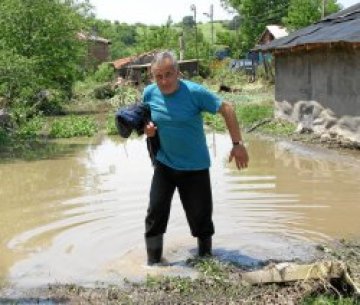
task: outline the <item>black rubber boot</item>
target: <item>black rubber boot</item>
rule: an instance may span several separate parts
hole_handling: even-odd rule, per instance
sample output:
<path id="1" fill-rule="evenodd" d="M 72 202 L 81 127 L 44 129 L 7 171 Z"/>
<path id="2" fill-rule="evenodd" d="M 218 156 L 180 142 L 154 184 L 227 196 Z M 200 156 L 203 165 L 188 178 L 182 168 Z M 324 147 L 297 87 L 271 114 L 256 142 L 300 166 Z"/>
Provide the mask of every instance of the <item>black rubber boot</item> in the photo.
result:
<path id="1" fill-rule="evenodd" d="M 162 260 L 163 240 L 163 235 L 161 234 L 156 236 L 151 237 L 147 237 L 145 238 L 147 251 L 147 255 L 148 259 L 147 260 L 147 264 L 150 266 L 156 264 L 160 264 Z"/>
<path id="2" fill-rule="evenodd" d="M 199 238 L 198 239 L 198 255 L 199 257 L 212 256 L 212 237 L 210 236 L 211 237 Z"/>

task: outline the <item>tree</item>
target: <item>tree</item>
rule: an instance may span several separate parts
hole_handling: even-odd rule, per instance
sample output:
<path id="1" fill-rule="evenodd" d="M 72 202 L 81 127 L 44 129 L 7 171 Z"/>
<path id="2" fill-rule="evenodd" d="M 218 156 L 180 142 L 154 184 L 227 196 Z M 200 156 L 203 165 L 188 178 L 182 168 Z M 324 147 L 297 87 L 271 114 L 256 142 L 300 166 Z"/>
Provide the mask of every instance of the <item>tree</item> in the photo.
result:
<path id="1" fill-rule="evenodd" d="M 219 32 L 216 34 L 217 38 L 216 40 L 218 45 L 220 45 L 222 49 L 227 48 L 231 49 L 231 54 L 233 58 L 237 58 L 240 56 L 239 52 L 241 48 L 240 41 L 240 40 L 236 32 L 237 31 L 225 31 L 223 32 Z"/>
<path id="2" fill-rule="evenodd" d="M 229 30 L 238 30 L 241 24 L 241 17 L 239 15 L 235 15 L 237 16 L 234 16 L 232 20 L 229 22 L 227 26 Z"/>
<path id="3" fill-rule="evenodd" d="M 322 11 L 323 1 L 325 1 L 325 10 L 324 14 L 325 16 L 336 12 L 340 10 L 340 6 L 336 0 L 291 0 L 289 8 L 287 17 L 284 18 L 284 23 L 288 28 L 292 30 L 296 30 L 300 28 L 305 27 L 318 21 L 321 19 Z"/>
<path id="4" fill-rule="evenodd" d="M 89 6 L 85 3 L 69 0 L 0 0 L 0 41 L 1 49 L 12 55 L 15 62 L 28 62 L 27 67 L 32 70 L 27 75 L 36 75 L 37 86 L 46 89 L 52 88 L 70 94 L 73 83 L 79 74 L 81 61 L 85 54 L 82 44 L 77 37 L 84 24 L 84 16 L 88 11 Z M 2 82 L 13 82 L 9 75 L 17 75 L 16 71 L 18 66 L 14 63 L 14 73 L 12 73 L 12 62 L 0 62 L 0 75 Z M 7 58 L 0 56 L 0 61 Z M 21 87 L 21 80 L 17 82 Z"/>
<path id="5" fill-rule="evenodd" d="M 259 36 L 268 24 L 282 24 L 282 18 L 287 15 L 288 6 L 290 0 L 222 0 L 223 4 L 226 6 L 234 8 L 240 16 L 240 34 L 242 46 L 241 47 L 243 54 L 249 51 L 255 44 Z"/>
<path id="6" fill-rule="evenodd" d="M 153 26 L 151 27 L 146 27 L 142 28 L 142 32 L 137 36 L 137 42 L 136 49 L 137 47 L 137 52 L 141 52 L 148 51 L 156 49 L 178 49 L 178 42 L 179 34 L 174 28 L 166 26 Z"/>

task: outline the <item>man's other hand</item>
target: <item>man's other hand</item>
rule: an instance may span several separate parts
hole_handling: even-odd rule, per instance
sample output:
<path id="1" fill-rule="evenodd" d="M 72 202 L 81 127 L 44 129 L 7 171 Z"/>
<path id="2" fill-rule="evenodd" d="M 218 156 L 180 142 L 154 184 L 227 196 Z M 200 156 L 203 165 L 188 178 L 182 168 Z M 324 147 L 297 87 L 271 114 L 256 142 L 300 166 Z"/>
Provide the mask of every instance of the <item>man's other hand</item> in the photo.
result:
<path id="1" fill-rule="evenodd" d="M 149 137 L 154 137 L 156 133 L 157 128 L 151 120 L 149 123 L 145 125 L 144 129 L 144 133 Z"/>

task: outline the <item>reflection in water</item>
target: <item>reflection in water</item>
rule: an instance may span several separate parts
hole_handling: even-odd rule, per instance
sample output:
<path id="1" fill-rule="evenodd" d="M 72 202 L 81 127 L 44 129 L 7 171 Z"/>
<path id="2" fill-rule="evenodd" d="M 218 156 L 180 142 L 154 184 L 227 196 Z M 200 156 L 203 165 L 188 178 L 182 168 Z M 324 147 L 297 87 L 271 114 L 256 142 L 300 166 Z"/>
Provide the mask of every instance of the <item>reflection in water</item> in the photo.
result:
<path id="1" fill-rule="evenodd" d="M 96 145 L 89 145 L 58 158 L 0 164 L 1 197 L 0 206 L 2 213 L 0 221 L 0 276 L 20 285 L 40 285 L 52 282 L 61 282 L 86 284 L 98 281 L 118 281 L 120 277 L 140 278 L 149 271 L 143 265 L 145 258 L 143 235 L 145 214 L 152 169 L 143 138 L 133 139 L 124 143 L 116 139 L 106 138 Z M 305 149 L 300 145 L 274 142 L 253 137 L 248 140 L 251 160 L 249 169 L 240 172 L 226 162 L 230 146 L 228 136 L 216 135 L 216 150 L 211 148 L 213 165 L 211 171 L 214 196 L 214 218 L 216 229 L 214 244 L 214 253 L 222 258 L 252 265 L 263 259 L 292 259 L 300 257 L 308 257 L 313 243 L 325 241 L 334 237 L 345 237 L 360 231 L 360 225 L 356 218 L 359 213 L 360 158 L 345 158 L 337 153 Z M 174 266 L 164 272 L 191 274 L 184 266 L 185 260 L 196 252 L 195 241 L 191 236 L 177 194 L 174 200 L 167 233 L 165 237 L 165 254 Z M 213 137 L 209 136 L 209 145 L 214 148 Z"/>

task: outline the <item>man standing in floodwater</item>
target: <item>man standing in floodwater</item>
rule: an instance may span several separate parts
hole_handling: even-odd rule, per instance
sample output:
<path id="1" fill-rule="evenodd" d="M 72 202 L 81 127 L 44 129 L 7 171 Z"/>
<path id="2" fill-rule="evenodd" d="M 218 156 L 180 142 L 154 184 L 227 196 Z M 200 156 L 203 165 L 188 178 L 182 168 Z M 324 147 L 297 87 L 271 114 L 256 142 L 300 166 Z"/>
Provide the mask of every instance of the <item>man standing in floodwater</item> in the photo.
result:
<path id="1" fill-rule="evenodd" d="M 177 188 L 193 236 L 197 238 L 198 244 L 198 256 L 204 256 L 211 255 L 214 227 L 212 219 L 212 194 L 209 171 L 210 163 L 210 158 L 203 126 L 202 112 L 208 112 L 213 114 L 220 113 L 224 118 L 231 137 L 232 145 L 229 161 L 235 160 L 238 169 L 247 168 L 249 159 L 246 148 L 243 143 L 239 125 L 233 107 L 228 103 L 221 100 L 202 86 L 193 82 L 179 79 L 179 68 L 175 56 L 170 52 L 166 51 L 156 54 L 151 66 L 152 75 L 155 82 L 144 89 L 143 96 L 143 102 L 149 105 L 151 110 L 151 121 L 144 128 L 145 135 L 152 138 L 157 132 L 160 140 L 160 148 L 156 155 L 150 193 L 150 200 L 145 221 L 146 230 L 145 235 L 148 265 L 161 264 L 163 244 L 163 236 L 166 231 L 172 198 L 175 190 Z"/>

